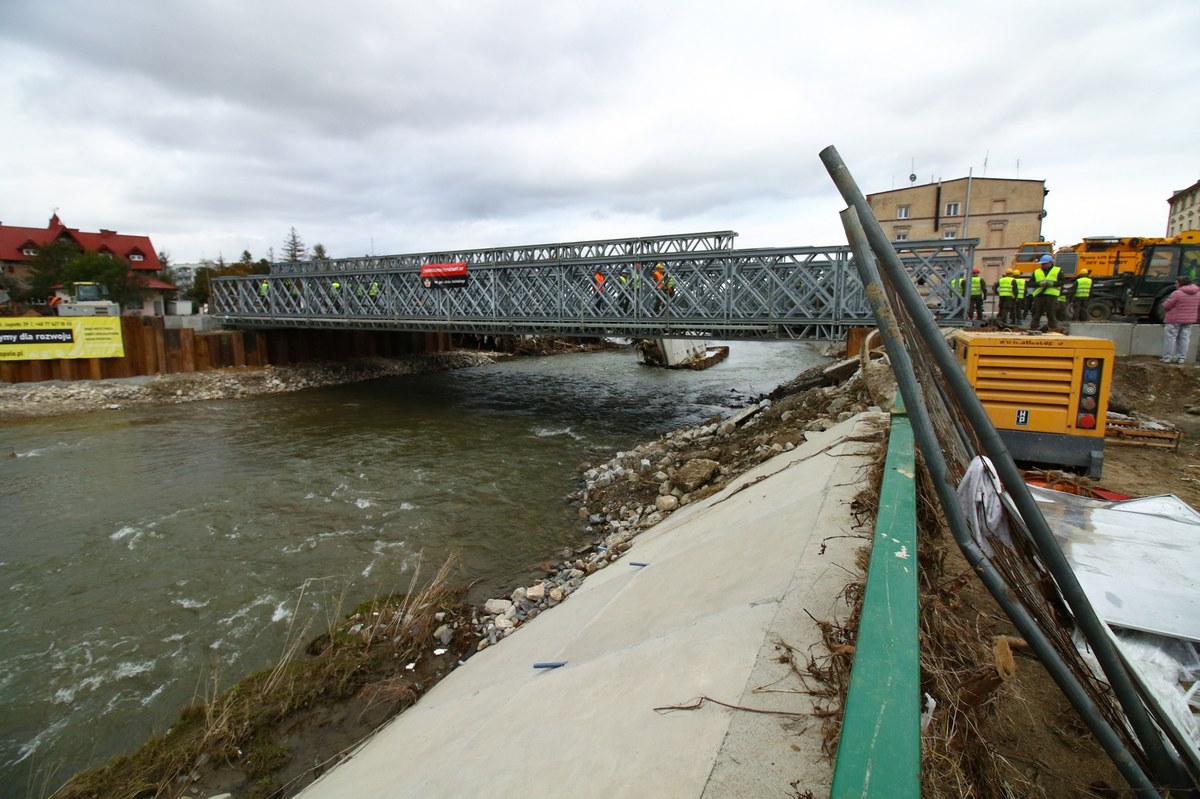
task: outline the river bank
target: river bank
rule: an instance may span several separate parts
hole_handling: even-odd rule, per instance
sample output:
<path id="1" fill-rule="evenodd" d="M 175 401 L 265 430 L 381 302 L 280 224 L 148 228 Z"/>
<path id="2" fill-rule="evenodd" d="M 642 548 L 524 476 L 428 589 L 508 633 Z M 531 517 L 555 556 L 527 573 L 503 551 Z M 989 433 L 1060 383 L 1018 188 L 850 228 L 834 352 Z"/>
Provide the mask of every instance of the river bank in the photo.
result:
<path id="1" fill-rule="evenodd" d="M 824 385 L 804 375 L 729 417 L 674 431 L 601 462 L 580 466 L 580 488 L 566 500 L 574 505 L 587 544 L 554 555 L 544 565 L 544 575 L 507 593 L 454 609 L 420 640 L 420 656 L 392 663 L 392 672 L 366 673 L 361 687 L 331 705 L 310 707 L 281 721 L 277 732 L 268 736 L 273 743 L 277 770 L 248 779 L 244 769 L 252 764 L 235 752 L 190 762 L 171 795 L 211 796 L 226 790 L 237 796 L 285 796 L 310 781 L 317 771 L 312 763 L 327 764 L 392 712 L 400 710 L 473 651 L 493 645 L 552 606 L 567 600 L 584 579 L 623 557 L 627 541 L 677 509 L 717 490 L 735 475 L 775 454 L 795 447 L 809 431 L 822 429 L 875 402 L 868 381 L 859 374 Z M 1185 388 L 1175 370 L 1136 363 L 1118 368 L 1118 387 L 1127 393 L 1134 412 L 1152 414 L 1167 395 L 1179 402 L 1175 388 Z M 1053 689 L 1035 688 L 1037 667 L 1033 664 L 1023 682 L 1007 690 L 998 706 L 998 716 L 1011 726 L 1014 743 L 1031 734 L 1023 720 L 1031 703 L 1059 714 L 1055 721 L 1063 725 L 1062 701 Z M 936 602 L 960 604 L 953 609 L 959 616 L 989 621 L 981 637 L 995 633 L 996 608 L 986 606 L 986 597 L 961 602 L 968 592 L 938 591 Z M 1179 481 L 1188 475 L 1178 458 L 1149 453 Z M 1110 450 L 1110 468 L 1117 469 L 1131 450 Z M 1068 745 L 1086 749 L 1090 739 L 1069 731 Z M 933 578 L 929 584 L 937 587 L 956 577 L 952 549 L 946 581 Z M 361 635 L 364 628 L 348 633 L 362 619 L 343 622 L 348 635 Z M 1022 744 L 1017 754 L 1039 751 Z M 1106 761 L 1101 755 L 1095 762 L 1102 770 Z M 1054 795 L 1093 795 L 1085 791 Z"/>
<path id="2" fill-rule="evenodd" d="M 563 500 L 579 487 L 577 467 L 743 406 L 822 358 L 810 344 L 746 342 L 715 369 L 700 372 L 644 368 L 629 350 L 583 351 L 576 345 L 555 358 L 503 358 L 490 365 L 371 380 L 304 391 L 16 420 L 3 425 L 3 499 L 9 523 L 5 540 L 6 626 L 1 667 L 13 678 L 3 696 L 5 722 L 0 741 L 0 784 L 4 795 L 39 796 L 47 791 L 28 790 L 130 751 L 177 720 L 181 709 L 276 661 L 292 636 L 307 641 L 359 602 L 405 589 L 414 568 L 427 573 L 454 552 L 461 560 L 454 582 L 469 585 L 477 602 L 528 584 L 541 562 L 583 541 L 577 510 Z M 147 612 L 127 614 L 131 595 Z"/>
<path id="3" fill-rule="evenodd" d="M 650 528 L 675 509 L 712 492 L 739 473 L 802 440 L 802 432 L 756 439 L 781 419 L 800 425 L 800 416 L 812 415 L 811 429 L 823 429 L 867 406 L 868 400 L 858 380 L 851 389 L 817 390 L 801 401 L 791 398 L 797 391 L 836 379 L 816 377 L 794 383 L 774 400 L 766 396 L 719 424 L 715 418 L 695 427 L 673 431 L 594 465 L 581 465 L 581 490 L 563 499 L 574 506 L 582 534 L 579 547 L 549 554 L 540 577 L 501 595 L 439 606 L 437 624 L 424 624 L 418 641 L 404 640 L 403 657 L 377 657 L 366 650 L 355 668 L 336 671 L 354 679 L 333 681 L 336 689 L 323 696 L 306 689 L 304 707 L 296 707 L 290 697 L 278 705 L 263 701 L 260 705 L 287 708 L 285 716 L 255 729 L 250 738 L 182 758 L 173 751 L 174 774 L 164 782 L 194 795 L 212 795 L 226 790 L 240 797 L 271 795 L 271 791 L 288 785 L 286 795 L 308 783 L 318 771 L 312 764 L 334 762 L 342 751 L 408 705 L 463 660 L 486 648 L 570 597 L 586 578 L 623 555 L 633 537 Z M 124 790 L 115 781 L 100 791 L 96 772 L 78 777 L 60 796 L 137 795 L 153 772 L 135 755 L 112 762 L 104 771 L 114 779 L 137 772 L 140 781 Z M 374 613 L 394 615 L 382 609 L 356 613 L 307 647 L 296 646 L 295 668 L 309 670 L 308 664 L 330 653 L 323 641 L 360 641 Z M 181 741 L 196 736 L 226 742 L 224 725 L 219 736 L 199 733 L 193 725 L 205 718 L 225 718 L 224 712 L 188 712 L 171 733 L 148 744 L 142 751 L 161 750 L 164 741 Z M 242 681 L 242 693 L 276 681 L 260 675 Z M 725 463 L 716 469 L 694 455 L 698 448 Z M 229 702 L 217 696 L 208 707 L 229 707 Z M 394 647 L 394 636 L 372 638 Z"/>

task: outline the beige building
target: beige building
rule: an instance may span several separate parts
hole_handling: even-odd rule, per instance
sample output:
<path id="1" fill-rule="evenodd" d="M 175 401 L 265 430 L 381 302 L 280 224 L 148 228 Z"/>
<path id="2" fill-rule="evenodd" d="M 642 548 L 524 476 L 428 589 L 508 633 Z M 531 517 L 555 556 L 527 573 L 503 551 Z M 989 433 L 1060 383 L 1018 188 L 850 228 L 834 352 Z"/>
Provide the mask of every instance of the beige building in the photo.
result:
<path id="1" fill-rule="evenodd" d="M 1169 215 L 1166 236 L 1173 237 L 1184 231 L 1200 229 L 1200 180 L 1188 188 L 1177 191 L 1168 199 L 1169 207 Z"/>
<path id="2" fill-rule="evenodd" d="M 915 240 L 978 238 L 980 242 L 975 252 L 975 263 L 990 287 L 997 281 L 1022 243 L 1041 240 L 1044 213 L 1045 182 L 1041 180 L 982 178 L 969 177 L 925 184 L 867 195 L 867 200 L 883 228 L 893 240 Z"/>

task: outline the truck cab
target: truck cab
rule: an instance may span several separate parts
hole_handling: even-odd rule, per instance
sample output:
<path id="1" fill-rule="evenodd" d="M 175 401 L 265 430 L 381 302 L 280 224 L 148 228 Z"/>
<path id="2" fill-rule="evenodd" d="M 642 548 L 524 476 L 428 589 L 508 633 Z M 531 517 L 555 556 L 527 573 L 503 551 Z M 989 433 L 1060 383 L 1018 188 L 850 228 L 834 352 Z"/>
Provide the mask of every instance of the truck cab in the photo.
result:
<path id="1" fill-rule="evenodd" d="M 1195 282 L 1200 274 L 1200 231 L 1189 231 L 1162 244 L 1150 244 L 1144 251 L 1142 268 L 1134 276 L 1127 289 L 1125 308 L 1126 314 L 1149 318 L 1156 323 L 1163 323 L 1162 302 L 1176 287 L 1176 279 L 1185 275 Z"/>
<path id="2" fill-rule="evenodd" d="M 60 302 L 56 306 L 58 316 L 120 316 L 120 307 L 117 303 L 110 301 L 108 288 L 101 283 L 80 281 L 73 284 L 69 293 L 64 297 L 59 293 Z"/>
<path id="3" fill-rule="evenodd" d="M 1091 321 L 1104 321 L 1116 316 L 1126 316 L 1161 323 L 1163 318 L 1162 301 L 1176 288 L 1176 278 L 1186 275 L 1195 281 L 1200 273 L 1200 230 L 1190 230 L 1171 238 L 1115 239 L 1088 239 L 1084 243 L 1092 242 L 1094 255 L 1104 250 L 1105 263 L 1092 262 L 1094 279 L 1091 298 L 1086 307 L 1086 316 Z M 1079 267 L 1084 266 L 1084 256 L 1080 254 Z"/>
<path id="4" fill-rule="evenodd" d="M 1042 241 L 1022 243 L 1013 257 L 1012 267 L 1024 274 L 1030 274 L 1037 268 L 1041 256 L 1054 254 L 1054 242 Z"/>

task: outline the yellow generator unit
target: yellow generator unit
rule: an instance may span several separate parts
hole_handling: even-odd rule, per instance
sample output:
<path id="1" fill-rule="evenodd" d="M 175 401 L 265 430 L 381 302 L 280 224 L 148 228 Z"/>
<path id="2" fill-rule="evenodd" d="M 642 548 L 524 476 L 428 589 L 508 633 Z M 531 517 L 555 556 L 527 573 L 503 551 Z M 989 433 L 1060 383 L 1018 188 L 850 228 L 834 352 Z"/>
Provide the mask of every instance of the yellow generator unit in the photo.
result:
<path id="1" fill-rule="evenodd" d="M 1017 463 L 1082 471 L 1094 478 L 1101 477 L 1105 438 L 1105 423 L 1114 362 L 1114 347 L 1111 341 L 1081 336 L 955 331 L 951 340 L 958 360 L 1010 454 Z"/>

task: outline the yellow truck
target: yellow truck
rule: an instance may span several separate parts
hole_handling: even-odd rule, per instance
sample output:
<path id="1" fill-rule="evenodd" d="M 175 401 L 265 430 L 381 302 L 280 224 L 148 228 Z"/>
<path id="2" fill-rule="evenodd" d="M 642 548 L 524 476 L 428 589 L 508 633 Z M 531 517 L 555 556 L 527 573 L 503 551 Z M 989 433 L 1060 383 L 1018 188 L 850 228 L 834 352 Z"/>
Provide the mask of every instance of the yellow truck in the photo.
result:
<path id="1" fill-rule="evenodd" d="M 1162 323 L 1161 303 L 1176 287 L 1176 278 L 1186 275 L 1195 282 L 1200 275 L 1200 230 L 1190 230 L 1169 238 L 1143 237 L 1090 237 L 1075 245 L 1059 249 L 1054 255 L 1063 280 L 1069 284 L 1080 270 L 1086 268 L 1094 281 L 1085 311 L 1088 321 L 1105 321 L 1114 317 L 1125 317 Z M 1024 261 L 1020 250 L 1014 262 L 1015 269 L 1030 275 L 1038 266 L 1031 250 Z"/>

